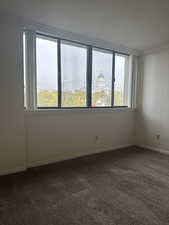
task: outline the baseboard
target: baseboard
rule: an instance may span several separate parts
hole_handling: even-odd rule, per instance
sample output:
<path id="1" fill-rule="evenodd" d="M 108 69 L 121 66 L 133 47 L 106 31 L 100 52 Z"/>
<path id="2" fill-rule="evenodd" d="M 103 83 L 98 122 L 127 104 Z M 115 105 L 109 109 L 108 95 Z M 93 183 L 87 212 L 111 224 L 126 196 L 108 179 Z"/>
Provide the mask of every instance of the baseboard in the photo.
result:
<path id="1" fill-rule="evenodd" d="M 62 161 L 64 161 L 81 157 L 95 154 L 104 152 L 113 151 L 125 148 L 131 147 L 135 146 L 134 145 L 133 145 L 129 144 L 130 145 L 121 145 L 119 146 L 102 149 L 95 150 L 91 152 L 75 153 L 71 153 L 71 155 L 70 156 L 70 152 L 63 156 L 63 155 L 59 157 L 56 156 L 56 158 L 44 160 L 34 162 L 30 162 L 27 167 L 19 167 L 17 168 L 4 170 L 0 171 L 0 176 L 6 175 L 13 174 L 20 172 L 26 171 L 27 168 L 31 168 L 33 167 L 45 165 L 54 163 Z M 136 146 L 139 147 L 147 149 L 158 152 L 164 154 L 169 155 L 169 150 L 155 147 L 147 145 L 135 145 Z"/>
<path id="2" fill-rule="evenodd" d="M 154 151 L 164 154 L 169 155 L 169 150 L 155 147 L 147 145 L 135 145 L 139 147 L 148 149 Z"/>
<path id="3" fill-rule="evenodd" d="M 127 145 L 121 145 L 116 147 L 112 147 L 103 149 L 98 149 L 91 152 L 75 153 L 71 153 L 71 155 L 70 156 L 70 152 L 65 154 L 63 157 L 63 154 L 58 157 L 56 155 L 56 158 L 44 160 L 33 162 L 28 163 L 27 167 L 18 167 L 13 169 L 1 170 L 0 172 L 0 176 L 9 175 L 9 174 L 13 174 L 25 171 L 28 169 L 26 168 L 33 168 L 31 167 L 41 166 L 58 162 L 63 161 L 64 161 L 81 157 L 95 154 L 104 152 L 113 151 L 125 148 L 131 147 L 134 145 L 129 144 Z"/>
<path id="4" fill-rule="evenodd" d="M 21 172 L 26 171 L 27 168 L 25 167 L 19 167 L 17 168 L 4 170 L 0 171 L 0 176 L 9 175 L 9 174 L 13 174 Z"/>
<path id="5" fill-rule="evenodd" d="M 65 153 L 64 157 L 62 152 L 62 156 L 58 155 L 54 158 L 46 160 L 42 160 L 34 162 L 32 162 L 28 163 L 28 168 L 37 167 L 37 166 L 41 166 L 54 163 L 68 160 L 77 158 L 81 157 L 95 154 L 104 152 L 113 151 L 125 148 L 132 147 L 133 145 L 129 144 L 131 145 L 121 145 L 116 147 L 112 147 L 103 149 L 95 150 L 90 152 L 76 153 L 78 152 L 74 153 L 71 153 L 71 156 L 70 153 L 71 152 Z"/>

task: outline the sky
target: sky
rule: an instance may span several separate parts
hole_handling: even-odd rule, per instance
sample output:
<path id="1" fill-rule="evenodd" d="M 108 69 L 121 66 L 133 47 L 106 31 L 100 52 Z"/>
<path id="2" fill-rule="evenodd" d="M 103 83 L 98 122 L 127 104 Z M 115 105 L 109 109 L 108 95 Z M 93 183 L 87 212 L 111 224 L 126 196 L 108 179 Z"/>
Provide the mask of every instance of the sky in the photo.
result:
<path id="1" fill-rule="evenodd" d="M 86 87 L 87 59 L 87 48 L 80 46 L 72 46 L 67 43 L 63 42 L 61 45 L 61 62 L 62 80 L 62 90 L 68 90 L 72 91 L 76 89 L 83 89 Z M 37 86 L 38 90 L 57 90 L 57 43 L 55 40 L 51 40 L 43 39 L 38 37 L 37 40 Z M 94 49 L 93 54 L 92 82 L 93 90 L 96 86 L 96 80 L 99 73 L 104 75 L 106 87 L 111 88 L 112 78 L 112 55 L 108 53 L 98 51 Z M 120 56 L 116 56 L 115 73 L 116 80 L 115 85 L 115 90 L 123 86 L 123 83 L 125 58 Z"/>

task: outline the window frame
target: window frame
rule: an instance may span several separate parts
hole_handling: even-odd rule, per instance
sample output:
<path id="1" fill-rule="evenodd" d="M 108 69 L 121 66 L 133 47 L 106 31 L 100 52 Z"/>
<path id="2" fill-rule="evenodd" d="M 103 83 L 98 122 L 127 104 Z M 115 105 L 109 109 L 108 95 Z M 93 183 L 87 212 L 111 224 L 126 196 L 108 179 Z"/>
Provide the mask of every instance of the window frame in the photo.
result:
<path id="1" fill-rule="evenodd" d="M 60 53 L 61 51 L 61 44 L 65 42 L 65 44 L 70 44 L 71 46 L 75 46 L 77 47 L 86 49 L 86 77 L 85 75 L 86 83 L 86 106 L 78 107 L 63 107 L 62 104 L 62 90 L 60 94 L 61 94 L 61 104 L 59 108 L 64 109 L 71 109 L 75 108 L 76 109 L 80 109 L 87 108 L 88 104 L 88 99 L 89 95 L 88 97 L 89 94 L 87 90 L 87 87 L 89 83 L 88 82 L 88 46 L 83 43 L 84 44 L 82 44 L 78 42 L 65 40 L 66 39 L 59 39 L 60 41 Z M 60 75 L 61 83 L 61 88 L 62 86 L 62 70 Z M 62 56 L 60 54 L 60 67 L 62 64 L 62 59 L 61 61 Z"/>
<path id="2" fill-rule="evenodd" d="M 115 66 L 115 58 L 116 54 L 118 54 L 130 57 L 132 55 L 123 52 L 97 46 L 83 43 L 79 41 L 72 40 L 58 37 L 53 35 L 51 35 L 36 31 L 24 31 L 25 39 L 25 48 L 26 66 L 25 64 L 26 70 L 26 102 L 27 104 L 25 109 L 28 111 L 41 110 L 49 110 L 72 109 L 104 109 L 133 108 L 133 96 L 134 92 L 133 81 L 133 71 L 129 71 L 131 77 L 130 84 L 130 94 L 129 99 L 130 105 L 122 106 L 115 106 L 114 103 Z M 83 46 L 87 49 L 87 53 L 86 84 L 86 106 L 80 107 L 62 107 L 61 102 L 62 94 L 61 73 L 61 42 L 65 42 L 64 41 L 68 43 Z M 56 40 L 58 48 L 57 49 L 58 65 L 56 65 L 58 70 L 58 106 L 54 107 L 37 107 L 37 76 L 36 53 L 36 37 L 43 37 L 50 40 L 51 39 Z M 111 102 L 111 106 L 98 106 L 92 107 L 92 74 L 93 52 L 94 49 L 107 52 L 112 54 L 112 75 Z M 129 65 L 129 70 L 133 67 L 132 65 Z M 131 59 L 131 64 L 133 61 Z"/>
<path id="3" fill-rule="evenodd" d="M 91 108 L 114 108 L 114 91 L 115 75 L 115 53 L 116 55 L 115 51 L 108 49 L 106 49 L 99 47 L 92 46 L 92 52 L 93 54 L 93 50 L 102 52 L 110 54 L 112 54 L 112 69 L 111 74 L 112 72 L 112 79 L 111 77 L 112 82 L 111 87 L 111 106 L 94 106 L 96 107 L 91 106 Z M 92 78 L 93 72 L 91 75 L 91 87 L 92 85 Z M 92 93 L 91 95 L 91 104 L 92 102 Z M 120 106 L 123 107 L 128 108 L 128 106 Z M 93 56 L 92 58 L 92 64 L 93 62 Z M 93 64 L 92 65 L 93 67 Z M 92 68 L 91 69 L 92 71 Z"/>
<path id="4" fill-rule="evenodd" d="M 35 36 L 36 34 L 35 47 L 35 61 L 36 59 L 35 66 L 35 73 L 36 87 L 35 85 L 33 86 L 37 89 L 34 90 L 35 94 L 35 98 L 36 106 L 35 104 L 36 109 L 43 108 L 52 108 L 50 109 L 58 108 L 59 104 L 60 104 L 59 99 L 60 101 L 60 75 L 59 62 L 60 64 L 59 59 L 60 61 L 59 52 L 59 47 L 58 40 L 51 37 L 48 37 L 40 34 L 40 35 L 36 33 Z M 58 106 L 54 106 L 44 107 L 46 106 L 39 107 L 38 104 L 38 99 L 37 82 L 37 73 L 38 75 L 37 68 L 38 70 L 37 63 L 37 51 L 36 53 L 37 49 L 37 38 L 40 38 L 45 40 L 52 41 L 56 42 L 57 48 L 57 65 L 56 63 L 57 71 L 57 75 L 56 80 L 58 92 Z"/>
<path id="5" fill-rule="evenodd" d="M 128 92 L 128 96 L 127 94 L 128 98 L 127 99 L 128 105 L 132 105 L 132 100 L 131 102 L 132 96 L 132 94 L 131 89 L 133 88 L 132 85 L 133 79 L 131 79 L 130 74 L 130 67 L 131 61 L 130 63 L 130 58 L 126 59 L 128 60 L 128 68 L 127 66 L 128 72 L 127 70 L 128 75 L 127 78 L 124 74 L 124 84 L 126 79 L 128 80 L 127 86 L 128 86 L 127 90 L 124 87 L 124 89 L 125 93 L 126 91 Z M 116 51 L 114 56 L 116 61 L 116 56 L 124 57 L 129 56 L 124 54 L 117 52 Z M 115 89 L 116 73 L 116 64 L 114 64 L 114 91 Z M 120 106 L 116 105 L 114 106 L 118 107 Z M 124 72 L 126 75 L 126 70 Z M 126 87 L 126 84 L 125 85 Z M 114 99 L 115 101 L 115 98 Z"/>

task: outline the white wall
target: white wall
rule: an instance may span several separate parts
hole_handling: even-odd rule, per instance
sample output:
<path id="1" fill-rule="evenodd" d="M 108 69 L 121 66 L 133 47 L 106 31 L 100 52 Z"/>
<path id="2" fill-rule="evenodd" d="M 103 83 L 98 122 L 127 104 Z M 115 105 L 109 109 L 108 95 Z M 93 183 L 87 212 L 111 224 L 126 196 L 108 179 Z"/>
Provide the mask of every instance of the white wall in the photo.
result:
<path id="1" fill-rule="evenodd" d="M 7 25 L 5 20 L 1 19 L 0 24 L 1 35 L 0 36 L 0 123 L 1 127 L 0 134 L 0 174 L 9 173 L 24 169 L 28 166 L 32 166 L 41 164 L 70 158 L 82 155 L 89 154 L 100 151 L 109 150 L 134 144 L 133 133 L 134 135 L 134 122 L 135 112 L 131 110 L 121 110 L 113 111 L 107 110 L 97 111 L 79 111 L 51 112 L 24 112 L 23 99 L 23 84 L 22 61 L 22 57 L 21 53 L 22 49 L 22 28 L 15 22 L 14 24 L 11 19 Z M 99 137 L 98 141 L 94 140 L 97 135 Z"/>
<path id="2" fill-rule="evenodd" d="M 136 125 L 137 133 L 137 144 L 143 145 L 155 148 L 161 148 L 159 149 L 169 150 L 169 49 L 166 49 L 141 57 L 139 61 L 139 65 L 140 77 L 143 77 L 139 81 L 139 94 L 138 92 L 139 100 L 139 105 L 138 109 Z M 159 134 L 161 138 L 158 140 L 155 136 Z"/>
<path id="3" fill-rule="evenodd" d="M 20 52 L 19 44 L 20 40 L 20 32 L 16 25 L 12 24 L 4 25 L 6 24 L 0 24 L 0 28 L 1 32 L 0 37 L 0 128 L 1 126 L 0 133 L 0 174 L 25 168 L 25 135 L 24 122 L 23 99 L 23 79 L 22 75 L 19 71 L 19 66 L 21 69 Z M 1 23 L 5 22 L 1 20 Z"/>
<path id="4" fill-rule="evenodd" d="M 26 126 L 27 132 L 28 154 L 28 165 L 33 165 L 42 164 L 46 162 L 62 160 L 82 155 L 109 150 L 130 145 L 133 145 L 134 141 L 133 137 L 134 131 L 134 111 L 109 111 L 103 110 L 99 112 L 95 111 L 89 112 L 91 111 L 72 111 L 58 112 L 40 112 L 26 113 Z M 98 141 L 96 141 L 96 136 L 98 136 Z"/>

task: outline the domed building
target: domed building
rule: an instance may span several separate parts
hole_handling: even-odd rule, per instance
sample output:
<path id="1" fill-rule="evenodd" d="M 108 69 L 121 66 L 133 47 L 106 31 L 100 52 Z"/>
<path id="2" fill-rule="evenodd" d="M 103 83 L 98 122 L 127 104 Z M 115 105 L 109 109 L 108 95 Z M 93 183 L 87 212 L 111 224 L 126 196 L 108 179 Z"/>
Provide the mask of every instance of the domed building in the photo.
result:
<path id="1" fill-rule="evenodd" d="M 104 75 L 101 73 L 100 73 L 97 78 L 96 83 L 96 92 L 104 91 L 106 86 L 105 81 Z"/>
<path id="2" fill-rule="evenodd" d="M 95 103 L 96 106 L 106 106 L 111 104 L 111 89 L 110 87 L 106 87 L 106 81 L 104 76 L 101 72 L 97 77 L 95 85 L 96 89 L 95 88 L 95 93 L 97 93 L 97 99 Z"/>

